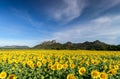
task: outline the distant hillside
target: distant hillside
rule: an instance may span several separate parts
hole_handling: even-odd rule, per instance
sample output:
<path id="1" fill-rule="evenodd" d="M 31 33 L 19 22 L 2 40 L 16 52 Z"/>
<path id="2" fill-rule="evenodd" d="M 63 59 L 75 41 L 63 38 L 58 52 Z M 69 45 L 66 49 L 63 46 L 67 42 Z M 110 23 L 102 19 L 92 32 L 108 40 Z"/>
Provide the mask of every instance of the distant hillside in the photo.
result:
<path id="1" fill-rule="evenodd" d="M 26 46 L 18 46 L 15 45 L 11 46 L 6 46 L 0 47 L 2 49 L 26 49 L 30 47 Z"/>
<path id="2" fill-rule="evenodd" d="M 62 50 L 66 49 L 71 50 L 79 50 L 77 49 L 86 50 L 120 50 L 120 45 L 113 45 L 107 44 L 98 40 L 91 42 L 86 41 L 86 42 L 81 43 L 77 43 L 67 42 L 63 44 L 59 43 L 54 40 L 50 41 L 46 41 L 40 44 L 33 47 L 35 49 L 49 49 Z"/>

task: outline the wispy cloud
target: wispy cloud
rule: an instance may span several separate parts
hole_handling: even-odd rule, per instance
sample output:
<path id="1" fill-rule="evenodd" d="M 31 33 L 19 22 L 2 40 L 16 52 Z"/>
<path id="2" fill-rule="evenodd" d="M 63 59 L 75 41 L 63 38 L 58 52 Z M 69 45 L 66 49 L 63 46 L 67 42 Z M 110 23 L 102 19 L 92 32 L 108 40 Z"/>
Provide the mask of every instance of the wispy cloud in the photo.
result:
<path id="1" fill-rule="evenodd" d="M 46 31 L 46 29 L 44 29 L 44 26 L 49 26 L 43 22 L 42 22 L 38 20 L 37 21 L 35 17 L 35 20 L 30 13 L 26 10 L 25 12 L 25 10 L 21 10 L 16 8 L 12 8 L 13 14 L 18 17 L 18 18 L 23 20 L 30 24 L 31 24 L 30 28 L 31 26 L 36 29 L 35 31 L 40 33 L 43 34 L 52 33 L 50 31 Z M 29 28 L 28 27 L 28 29 L 29 29 Z"/>
<path id="2" fill-rule="evenodd" d="M 70 28 L 64 29 L 61 31 L 57 32 L 53 34 L 53 38 L 51 39 L 55 39 L 62 42 L 71 41 L 75 42 L 86 41 L 93 41 L 98 39 L 104 41 L 108 43 L 115 43 L 115 41 L 120 35 L 120 30 L 119 32 L 120 26 L 119 28 L 120 22 L 119 24 L 120 16 L 118 15 L 114 16 L 104 16 L 93 20 L 86 24 L 84 24 L 74 25 L 74 26 Z"/>
<path id="3" fill-rule="evenodd" d="M 107 9 L 108 9 L 117 5 L 120 4 L 120 0 L 106 0 L 105 2 L 104 0 L 102 6 L 104 6 L 104 10 Z"/>
<path id="4" fill-rule="evenodd" d="M 100 4 L 97 6 L 96 7 L 104 9 L 108 9 L 117 5 L 120 4 L 120 0 L 102 0 L 101 4 Z"/>
<path id="5" fill-rule="evenodd" d="M 90 7 L 94 9 L 96 11 L 93 11 L 95 12 L 91 11 L 92 12 L 94 13 L 91 13 L 92 16 L 88 16 L 89 18 L 93 18 L 98 16 L 103 12 L 109 9 L 111 9 L 111 8 L 120 4 L 120 0 L 104 0 L 98 1 L 97 5 L 95 2 L 95 5 L 93 0 L 62 0 L 62 3 L 60 3 L 60 6 L 50 8 L 49 7 L 50 11 L 49 9 L 50 13 L 50 16 L 56 21 L 57 21 L 61 23 L 67 23 L 72 21 L 77 18 L 79 18 L 82 14 L 85 8 Z"/>
<path id="6" fill-rule="evenodd" d="M 86 2 L 85 1 L 87 0 L 63 0 L 63 2 L 60 7 L 57 8 L 53 7 L 55 8 L 51 11 L 51 15 L 56 21 L 65 22 L 69 22 L 75 19 L 76 18 L 77 18 L 81 15 L 83 10 L 86 6 Z"/>
<path id="7" fill-rule="evenodd" d="M 94 15 L 89 17 L 94 17 L 98 16 L 103 12 L 112 8 L 113 7 L 114 7 L 120 4 L 120 0 L 101 0 L 99 4 L 99 0 L 98 3 L 98 5 L 97 3 L 95 7 L 92 3 L 90 4 L 94 6 L 94 10 L 95 9 L 97 10 L 92 14 Z M 88 0 L 90 1 L 92 0 Z"/>
<path id="8" fill-rule="evenodd" d="M 112 18 L 108 17 L 102 17 L 92 20 L 92 22 L 100 24 L 106 23 L 104 24 L 112 22 Z"/>
<path id="9" fill-rule="evenodd" d="M 33 26 L 37 28 L 41 28 L 39 27 L 43 25 L 43 23 L 41 22 L 35 21 L 32 17 L 28 12 L 28 11 L 21 10 L 16 8 L 12 8 L 13 14 L 18 17 L 26 21 L 32 25 Z"/>

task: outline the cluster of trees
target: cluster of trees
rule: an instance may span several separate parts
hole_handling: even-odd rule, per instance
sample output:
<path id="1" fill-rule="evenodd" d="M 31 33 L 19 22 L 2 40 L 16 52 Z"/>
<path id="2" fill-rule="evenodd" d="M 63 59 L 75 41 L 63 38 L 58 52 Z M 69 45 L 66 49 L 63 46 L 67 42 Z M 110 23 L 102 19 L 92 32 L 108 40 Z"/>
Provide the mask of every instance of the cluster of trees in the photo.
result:
<path id="1" fill-rule="evenodd" d="M 91 42 L 85 41 L 87 42 L 81 43 L 77 43 L 67 42 L 63 44 L 60 43 L 55 41 L 56 40 L 51 40 L 53 41 L 45 41 L 42 43 L 33 47 L 35 49 L 49 49 L 62 50 L 66 50 L 64 49 L 71 50 L 80 50 L 78 49 L 83 50 L 114 50 L 115 51 L 120 50 L 120 45 L 110 45 L 105 43 L 98 40 Z"/>

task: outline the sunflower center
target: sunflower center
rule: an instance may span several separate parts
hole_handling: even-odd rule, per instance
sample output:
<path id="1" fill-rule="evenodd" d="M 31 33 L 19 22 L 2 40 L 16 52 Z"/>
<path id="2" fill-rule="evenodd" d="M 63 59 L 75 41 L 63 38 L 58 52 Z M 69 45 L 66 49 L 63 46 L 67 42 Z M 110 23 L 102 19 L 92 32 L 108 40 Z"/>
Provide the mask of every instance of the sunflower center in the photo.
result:
<path id="1" fill-rule="evenodd" d="M 94 72 L 93 75 L 96 76 L 99 74 L 96 72 Z"/>
<path id="2" fill-rule="evenodd" d="M 100 76 L 101 78 L 105 78 L 107 77 L 103 74 L 101 74 Z"/>
<path id="3" fill-rule="evenodd" d="M 83 73 L 86 71 L 83 69 L 81 69 L 80 72 Z"/>
<path id="4" fill-rule="evenodd" d="M 5 77 L 5 74 L 0 75 L 3 77 Z"/>

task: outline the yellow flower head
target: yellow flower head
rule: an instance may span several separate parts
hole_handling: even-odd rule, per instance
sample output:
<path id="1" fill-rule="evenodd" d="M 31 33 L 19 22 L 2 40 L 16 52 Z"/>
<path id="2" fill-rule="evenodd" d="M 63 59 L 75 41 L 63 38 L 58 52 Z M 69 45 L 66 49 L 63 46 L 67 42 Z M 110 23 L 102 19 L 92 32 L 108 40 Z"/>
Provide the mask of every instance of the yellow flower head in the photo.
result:
<path id="1" fill-rule="evenodd" d="M 70 65 L 70 68 L 74 68 L 75 66 L 74 62 L 73 64 L 72 62 Z"/>
<path id="2" fill-rule="evenodd" d="M 64 67 L 63 66 L 62 64 L 57 64 L 57 69 L 60 70 Z"/>
<path id="3" fill-rule="evenodd" d="M 68 68 L 68 64 L 63 64 L 63 68 L 65 69 Z"/>
<path id="4" fill-rule="evenodd" d="M 114 69 L 118 70 L 119 69 L 119 65 L 114 65 Z"/>
<path id="5" fill-rule="evenodd" d="M 0 74 L 0 78 L 6 78 L 7 74 L 6 72 L 2 71 Z"/>
<path id="6" fill-rule="evenodd" d="M 93 70 L 91 73 L 92 78 L 99 78 L 100 76 L 100 72 L 96 71 L 98 70 Z"/>
<path id="7" fill-rule="evenodd" d="M 75 79 L 77 78 L 73 75 L 75 74 L 68 74 L 67 77 L 67 79 Z"/>
<path id="8" fill-rule="evenodd" d="M 34 63 L 32 62 L 34 61 L 31 60 L 27 61 L 28 66 L 29 65 Z"/>
<path id="9" fill-rule="evenodd" d="M 48 68 L 51 68 L 52 64 L 50 64 L 52 63 L 48 64 Z"/>
<path id="10" fill-rule="evenodd" d="M 85 74 L 86 70 L 86 68 L 85 67 L 81 67 L 81 69 L 80 67 L 78 71 L 79 73 L 81 75 Z"/>
<path id="11" fill-rule="evenodd" d="M 17 79 L 17 76 L 14 74 L 12 74 L 8 76 L 7 79 Z"/>
<path id="12" fill-rule="evenodd" d="M 35 64 L 33 63 L 29 65 L 31 68 L 35 68 Z"/>
<path id="13" fill-rule="evenodd" d="M 118 72 L 114 69 L 112 69 L 108 71 L 108 74 L 113 75 L 117 73 Z"/>
<path id="14" fill-rule="evenodd" d="M 37 63 L 37 67 L 41 67 L 42 65 L 42 64 L 39 60 Z"/>
<path id="15" fill-rule="evenodd" d="M 52 70 L 56 70 L 57 66 L 56 65 L 52 65 L 51 68 Z"/>
<path id="16" fill-rule="evenodd" d="M 108 74 L 107 74 L 103 72 L 101 72 L 100 75 L 100 79 L 108 79 Z"/>
<path id="17" fill-rule="evenodd" d="M 92 60 L 92 63 L 95 65 L 99 64 L 99 60 Z"/>
<path id="18" fill-rule="evenodd" d="M 90 63 L 89 61 L 88 61 L 85 62 L 89 67 Z"/>

